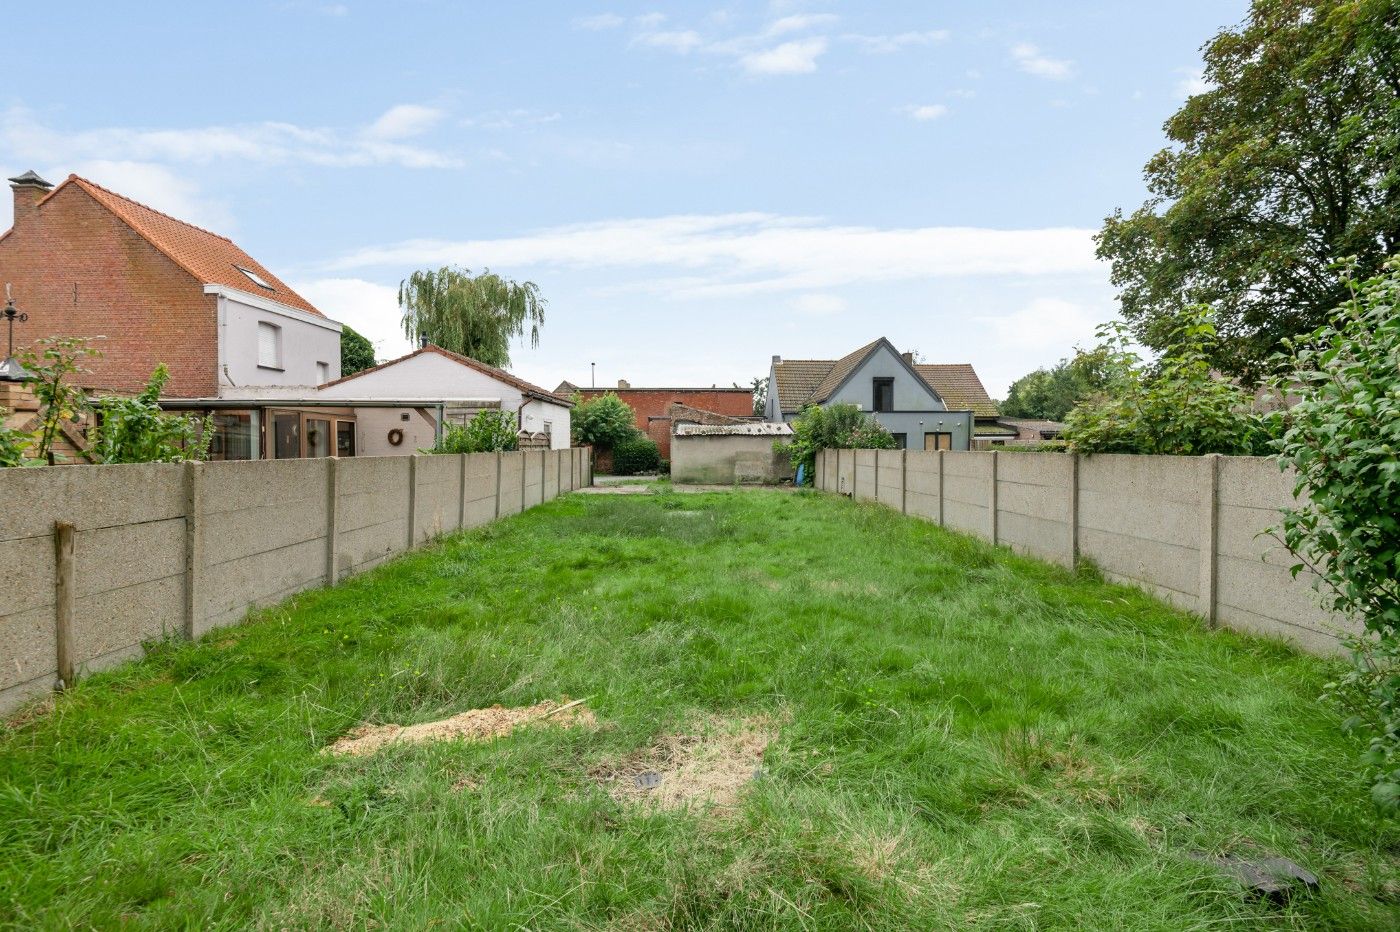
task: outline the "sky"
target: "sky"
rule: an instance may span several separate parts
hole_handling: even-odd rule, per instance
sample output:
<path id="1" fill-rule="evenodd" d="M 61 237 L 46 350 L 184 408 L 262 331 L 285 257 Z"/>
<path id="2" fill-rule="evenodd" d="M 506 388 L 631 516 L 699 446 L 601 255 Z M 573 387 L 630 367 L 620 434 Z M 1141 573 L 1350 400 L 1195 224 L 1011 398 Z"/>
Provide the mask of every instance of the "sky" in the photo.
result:
<path id="1" fill-rule="evenodd" d="M 392 3 L 250 0 L 241 3 L 43 4 L 22 41 L 7 43 L 0 97 L 0 167 L 8 177 L 32 168 L 55 184 L 72 172 L 231 238 L 329 315 L 371 337 L 380 359 L 405 353 L 396 285 L 413 270 L 452 264 L 536 283 L 548 303 L 539 346 L 516 345 L 510 369 L 550 389 L 562 380 L 603 385 L 745 385 L 768 372 L 771 357 L 836 358 L 880 336 L 930 362 L 972 362 L 995 398 L 1018 376 L 1069 355 L 1117 312 L 1107 266 L 1094 258 L 1093 235 L 1109 213 L 1143 203 L 1142 165 L 1165 143 L 1161 125 L 1201 83 L 1199 46 L 1244 17 L 1246 0 L 998 2 L 473 3 L 421 0 Z M 0 198 L 0 229 L 9 228 L 11 203 Z"/>

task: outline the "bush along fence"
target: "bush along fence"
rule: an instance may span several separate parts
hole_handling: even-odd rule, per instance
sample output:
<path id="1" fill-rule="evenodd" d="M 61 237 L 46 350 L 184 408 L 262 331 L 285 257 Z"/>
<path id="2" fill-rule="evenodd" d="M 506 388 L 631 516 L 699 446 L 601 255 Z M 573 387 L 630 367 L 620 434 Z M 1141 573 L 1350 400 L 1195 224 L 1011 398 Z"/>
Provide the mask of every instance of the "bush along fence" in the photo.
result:
<path id="1" fill-rule="evenodd" d="M 593 482 L 589 448 L 569 450 L 273 461 L 89 466 L 0 470 L 0 712 L 83 674 L 140 654 L 144 643 L 174 634 L 191 638 L 241 620 L 249 610 L 366 570 L 444 533 L 478 526 L 521 511 Z"/>
<path id="2" fill-rule="evenodd" d="M 1281 521 L 1280 510 L 1292 504 L 1292 476 L 1268 458 L 1212 456 L 1199 457 L 976 452 L 831 449 L 819 452 L 814 476 L 816 488 L 870 500 L 1071 568 L 1090 558 L 1107 579 L 1135 585 L 1203 617 L 1209 625 L 1284 638 L 1311 653 L 1341 653 L 1338 634 L 1358 629 L 1320 608 L 1307 570 L 1293 578 L 1289 568 L 1298 562 L 1267 532 Z"/>

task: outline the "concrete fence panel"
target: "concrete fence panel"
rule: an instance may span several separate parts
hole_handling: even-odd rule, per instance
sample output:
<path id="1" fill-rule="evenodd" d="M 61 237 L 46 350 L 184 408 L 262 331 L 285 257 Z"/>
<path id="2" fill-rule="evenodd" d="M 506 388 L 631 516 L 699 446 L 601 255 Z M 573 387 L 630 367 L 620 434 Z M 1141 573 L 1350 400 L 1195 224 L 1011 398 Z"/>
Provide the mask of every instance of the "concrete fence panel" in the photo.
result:
<path id="1" fill-rule="evenodd" d="M 202 472 L 202 489 L 193 518 L 203 530 L 203 557 L 198 568 L 191 626 L 195 634 L 236 621 L 251 607 L 271 604 L 297 592 L 323 584 L 326 578 L 328 507 L 326 490 L 329 459 L 300 459 L 279 461 L 214 463 L 191 467 Z"/>
<path id="2" fill-rule="evenodd" d="M 524 494 L 526 473 L 523 452 L 514 454 L 502 454 L 501 461 L 500 489 L 501 503 L 499 514 L 503 516 L 520 513 L 524 507 Z"/>
<path id="3" fill-rule="evenodd" d="M 461 463 L 458 456 L 442 455 L 417 455 L 415 459 L 415 482 L 414 545 L 456 530 L 460 515 L 461 477 Z"/>
<path id="4" fill-rule="evenodd" d="M 854 451 L 854 462 L 852 491 L 857 499 L 873 500 L 876 496 L 877 486 L 876 457 L 878 451 L 867 449 L 859 449 Z"/>
<path id="5" fill-rule="evenodd" d="M 943 522 L 947 527 L 983 536 L 990 537 L 991 513 L 989 490 L 994 459 L 993 454 L 985 452 L 970 452 L 952 455 L 945 452 L 943 470 Z"/>
<path id="6" fill-rule="evenodd" d="M 338 463 L 340 493 L 337 506 L 338 558 L 337 576 L 342 577 L 363 571 L 407 549 L 410 457 L 367 457 L 342 459 Z"/>
<path id="7" fill-rule="evenodd" d="M 1293 579 L 1290 569 L 1296 562 L 1268 532 L 1292 503 L 1292 475 L 1282 473 L 1271 459 L 1243 457 L 1176 457 L 975 452 L 824 450 L 817 459 L 818 488 L 850 493 L 1038 557 L 1074 567 L 1082 556 L 1093 560 L 1108 578 L 1141 587 L 1215 624 L 1287 639 L 1314 653 L 1337 653 L 1341 635 L 1357 627 L 1321 609 L 1308 571 Z"/>

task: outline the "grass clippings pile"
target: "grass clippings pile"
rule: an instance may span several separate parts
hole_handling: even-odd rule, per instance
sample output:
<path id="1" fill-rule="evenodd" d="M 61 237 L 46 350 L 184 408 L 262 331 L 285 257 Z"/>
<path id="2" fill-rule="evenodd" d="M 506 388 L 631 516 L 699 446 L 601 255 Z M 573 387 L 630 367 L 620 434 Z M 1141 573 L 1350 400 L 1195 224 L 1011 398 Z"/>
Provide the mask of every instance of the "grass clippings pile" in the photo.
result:
<path id="1" fill-rule="evenodd" d="M 728 810 L 736 806 L 746 785 L 761 774 L 764 750 L 776 736 L 775 724 L 765 716 L 734 719 L 710 718 L 694 733 L 668 735 L 652 748 L 617 765 L 595 769 L 593 774 L 619 802 L 651 805 L 661 809 L 680 809 L 692 806 Z"/>
<path id="2" fill-rule="evenodd" d="M 471 710 L 440 720 L 406 726 L 393 724 L 377 725 L 364 724 L 354 729 L 324 749 L 324 753 L 337 756 L 362 756 L 372 754 L 389 745 L 459 740 L 470 742 L 504 737 L 517 728 L 534 723 L 545 723 L 561 727 L 595 727 L 597 717 L 578 700 L 561 704 L 547 700 L 529 707 L 506 708 L 499 705 Z"/>

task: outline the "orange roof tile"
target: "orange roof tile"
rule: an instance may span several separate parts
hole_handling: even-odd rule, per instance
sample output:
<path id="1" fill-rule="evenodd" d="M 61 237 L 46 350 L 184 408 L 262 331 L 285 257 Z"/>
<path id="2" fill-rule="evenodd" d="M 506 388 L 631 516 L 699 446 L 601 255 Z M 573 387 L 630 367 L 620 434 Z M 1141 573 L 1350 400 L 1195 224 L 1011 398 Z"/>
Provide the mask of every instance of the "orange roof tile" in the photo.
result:
<path id="1" fill-rule="evenodd" d="M 972 410 L 977 417 L 996 417 L 999 413 L 996 403 L 990 397 L 971 364 L 915 364 L 914 368 L 935 391 L 943 397 L 950 410 Z"/>
<path id="2" fill-rule="evenodd" d="M 70 175 L 67 180 L 44 197 L 45 202 L 69 184 L 76 185 L 203 284 L 219 285 L 266 297 L 279 303 L 319 316 L 321 312 L 229 239 L 180 220 L 116 193 L 78 175 Z M 271 287 L 264 289 L 239 270 L 240 266 L 254 273 Z"/>

